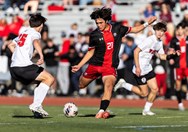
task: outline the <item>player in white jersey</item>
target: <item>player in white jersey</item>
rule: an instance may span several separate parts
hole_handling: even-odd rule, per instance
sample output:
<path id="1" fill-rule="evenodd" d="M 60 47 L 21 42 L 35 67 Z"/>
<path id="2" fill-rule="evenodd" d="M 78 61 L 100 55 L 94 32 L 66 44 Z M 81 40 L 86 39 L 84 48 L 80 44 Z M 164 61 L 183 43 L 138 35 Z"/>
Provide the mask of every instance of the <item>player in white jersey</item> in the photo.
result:
<path id="1" fill-rule="evenodd" d="M 33 82 L 37 82 L 38 84 L 34 91 L 34 98 L 33 102 L 29 107 L 32 112 L 33 112 L 35 117 L 37 118 L 41 118 L 44 116 L 48 116 L 48 114 L 42 107 L 42 103 L 50 87 L 53 83 L 55 78 L 41 67 L 39 65 L 43 64 L 44 63 L 42 51 L 40 41 L 41 36 L 40 33 L 46 20 L 46 18 L 45 18 L 39 14 L 36 14 L 31 16 L 29 20 L 30 28 L 27 29 L 23 32 L 8 45 L 9 48 L 13 54 L 12 55 L 12 60 L 10 68 L 10 72 L 12 77 L 16 80 L 22 82 L 22 83 L 27 85 Z M 33 53 L 35 49 L 38 53 L 40 57 L 36 64 L 35 64 L 31 61 L 33 54 Z"/>
<path id="2" fill-rule="evenodd" d="M 172 52 L 168 55 L 165 54 L 163 48 L 163 44 L 161 40 L 162 37 L 167 29 L 166 24 L 162 22 L 159 22 L 153 26 L 155 33 L 144 40 L 142 44 L 139 44 L 135 50 L 134 51 L 134 58 L 135 64 L 133 68 L 133 79 L 134 77 L 136 81 L 138 85 L 139 86 L 135 86 L 131 84 L 126 82 L 124 79 L 120 79 L 118 83 L 115 85 L 114 90 L 115 91 L 120 88 L 124 88 L 137 94 L 141 96 L 142 97 L 147 97 L 147 101 L 143 110 L 142 115 L 155 115 L 155 113 L 151 112 L 150 109 L 156 97 L 158 90 L 158 88 L 154 72 L 151 64 L 151 60 L 154 54 L 155 54 L 162 60 L 168 60 L 175 57 L 179 56 L 179 52 L 171 51 Z M 150 90 L 148 92 L 148 88 L 149 86 Z"/>

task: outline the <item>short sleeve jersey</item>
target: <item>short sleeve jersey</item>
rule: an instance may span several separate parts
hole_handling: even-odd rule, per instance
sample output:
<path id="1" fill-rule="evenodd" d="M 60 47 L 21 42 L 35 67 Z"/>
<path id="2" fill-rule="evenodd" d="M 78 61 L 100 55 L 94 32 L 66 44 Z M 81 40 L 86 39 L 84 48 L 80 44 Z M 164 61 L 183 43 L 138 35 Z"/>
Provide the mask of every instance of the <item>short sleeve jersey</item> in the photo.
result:
<path id="1" fill-rule="evenodd" d="M 141 52 L 139 54 L 139 61 L 141 72 L 141 76 L 144 75 L 148 74 L 153 69 L 151 63 L 150 63 L 152 58 L 155 53 L 162 54 L 164 54 L 163 44 L 162 41 L 158 40 L 157 39 L 155 35 L 153 35 L 149 37 L 144 40 L 143 43 L 138 45 L 138 46 L 141 50 Z M 134 65 L 133 69 L 133 73 L 137 73 L 135 72 L 136 70 L 136 68 Z"/>
<path id="2" fill-rule="evenodd" d="M 33 42 L 34 40 L 38 39 L 42 38 L 41 37 L 40 33 L 36 31 L 36 30 L 32 28 L 28 28 L 12 41 L 16 44 L 16 46 L 11 59 L 12 60 L 11 67 L 23 67 L 33 64 L 33 62 L 31 61 L 33 54 L 34 49 Z"/>
<path id="3" fill-rule="evenodd" d="M 95 52 L 91 59 L 90 58 L 89 64 L 91 64 L 97 66 L 105 66 L 117 68 L 117 67 L 119 63 L 119 52 L 121 44 L 121 41 L 122 37 L 129 33 L 131 31 L 131 27 L 126 27 L 121 25 L 115 24 L 110 24 L 110 27 L 108 31 L 105 31 L 101 32 L 101 31 L 97 29 L 93 31 L 90 35 L 90 39 L 89 48 L 88 50 L 95 49 Z"/>

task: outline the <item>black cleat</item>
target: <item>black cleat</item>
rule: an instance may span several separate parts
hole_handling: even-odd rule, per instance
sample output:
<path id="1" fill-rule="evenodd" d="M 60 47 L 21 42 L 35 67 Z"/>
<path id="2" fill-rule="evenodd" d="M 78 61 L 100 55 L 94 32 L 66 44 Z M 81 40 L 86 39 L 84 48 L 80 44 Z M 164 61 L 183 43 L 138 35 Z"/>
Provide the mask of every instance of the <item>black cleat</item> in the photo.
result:
<path id="1" fill-rule="evenodd" d="M 38 112 L 34 111 L 32 111 L 34 115 L 34 118 L 39 119 L 43 119 L 44 115 Z"/>

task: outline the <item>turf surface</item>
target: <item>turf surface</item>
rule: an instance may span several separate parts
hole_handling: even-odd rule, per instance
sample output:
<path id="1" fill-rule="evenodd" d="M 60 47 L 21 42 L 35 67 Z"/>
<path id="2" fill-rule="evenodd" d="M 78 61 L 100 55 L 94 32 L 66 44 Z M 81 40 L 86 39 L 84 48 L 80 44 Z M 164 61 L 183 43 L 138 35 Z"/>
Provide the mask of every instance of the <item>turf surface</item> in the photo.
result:
<path id="1" fill-rule="evenodd" d="M 76 117 L 72 118 L 68 118 L 64 116 L 63 111 L 63 107 L 53 107 L 51 106 L 45 107 L 45 110 L 49 112 L 50 116 L 46 118 L 42 119 L 35 119 L 30 111 L 29 112 L 28 106 L 0 106 L 0 132 L 48 132 L 107 132 L 141 132 L 174 132 L 172 131 L 181 132 L 188 132 L 188 111 L 181 112 L 176 109 L 151 109 L 158 114 L 155 116 L 142 116 L 141 114 L 142 108 L 114 108 L 110 107 L 111 112 L 111 117 L 108 119 L 95 119 L 94 117 L 96 113 L 98 108 L 94 107 L 79 107 L 79 113 Z"/>

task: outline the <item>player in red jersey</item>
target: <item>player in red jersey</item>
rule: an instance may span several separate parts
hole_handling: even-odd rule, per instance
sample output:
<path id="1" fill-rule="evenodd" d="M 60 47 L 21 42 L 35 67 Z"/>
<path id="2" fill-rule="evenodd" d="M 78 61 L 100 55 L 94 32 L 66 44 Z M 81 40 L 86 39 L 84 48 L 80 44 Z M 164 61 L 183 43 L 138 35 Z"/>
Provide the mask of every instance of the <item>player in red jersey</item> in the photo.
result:
<path id="1" fill-rule="evenodd" d="M 152 23 L 156 20 L 156 17 L 150 17 L 147 22 L 142 25 L 135 27 L 127 27 L 117 24 L 110 23 L 111 17 L 111 9 L 109 8 L 104 8 L 103 6 L 103 8 L 95 10 L 90 16 L 95 22 L 97 26 L 97 29 L 91 32 L 90 36 L 90 40 L 89 47 L 88 51 L 84 57 L 80 62 L 78 65 L 72 66 L 72 72 L 77 72 L 85 63 L 89 61 L 89 66 L 80 78 L 80 80 L 79 85 L 80 89 L 87 87 L 89 83 L 90 83 L 95 79 L 101 76 L 102 76 L 102 81 L 104 85 L 104 93 L 101 100 L 99 112 L 97 113 L 95 117 L 98 118 L 104 118 L 103 115 L 106 111 L 106 110 L 109 105 L 112 93 L 113 88 L 116 81 L 116 69 L 119 63 L 119 58 L 118 54 L 120 49 L 121 42 L 121 38 L 127 34 L 130 33 L 136 33 L 143 30 L 148 25 Z M 105 118 L 107 118 L 106 115 Z"/>
<path id="2" fill-rule="evenodd" d="M 175 68 L 174 70 L 176 85 L 176 95 L 178 102 L 178 106 L 179 110 L 184 111 L 185 108 L 184 107 L 182 101 L 181 88 L 182 80 L 185 76 L 186 79 L 188 79 L 188 45 L 187 47 L 188 41 L 188 37 L 186 35 L 185 29 L 185 25 L 183 23 L 179 23 L 176 27 L 176 36 L 171 40 L 170 47 L 174 49 L 175 50 L 179 50 L 181 54 L 178 58 L 174 60 L 172 59 L 170 60 L 170 64 L 173 64 Z"/>

